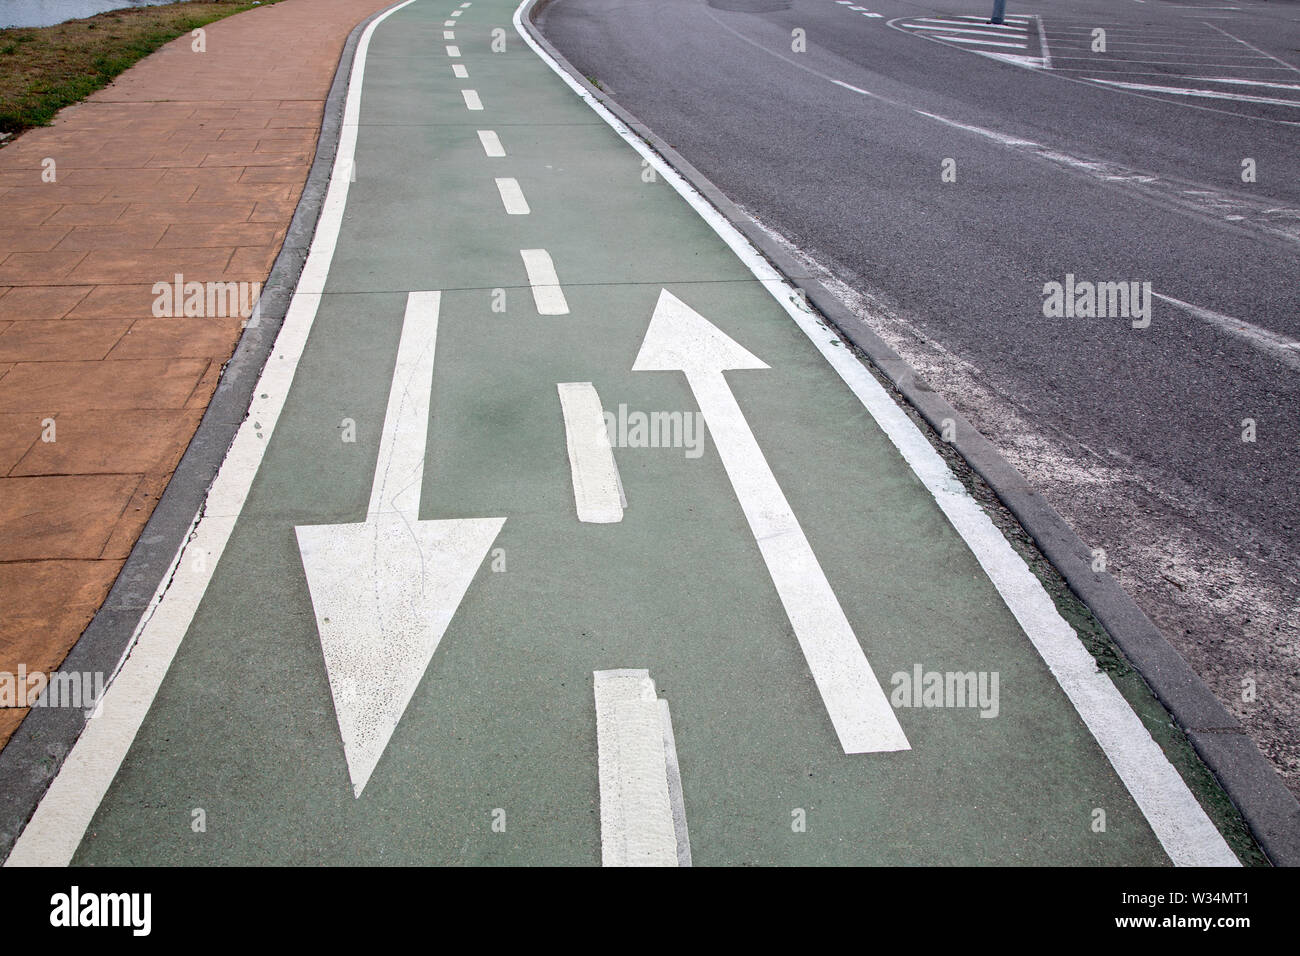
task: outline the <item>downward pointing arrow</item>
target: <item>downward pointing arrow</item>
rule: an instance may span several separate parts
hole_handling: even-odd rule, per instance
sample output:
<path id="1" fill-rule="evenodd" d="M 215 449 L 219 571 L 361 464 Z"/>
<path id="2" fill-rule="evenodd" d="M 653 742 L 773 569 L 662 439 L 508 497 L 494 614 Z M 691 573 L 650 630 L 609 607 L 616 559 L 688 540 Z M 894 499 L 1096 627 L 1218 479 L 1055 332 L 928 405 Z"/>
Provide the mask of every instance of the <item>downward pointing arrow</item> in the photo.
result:
<path id="1" fill-rule="evenodd" d="M 815 555 L 722 374 L 724 370 L 769 368 L 667 290 L 662 291 L 634 367 L 633 371 L 682 370 L 704 416 L 725 469 L 750 526 L 845 753 L 909 750 L 908 742 Z"/>
<path id="2" fill-rule="evenodd" d="M 429 416 L 440 292 L 411 292 L 407 304 L 368 513 L 364 523 L 296 527 L 296 533 L 314 610 L 335 709 L 355 795 L 359 797 L 386 747 L 466 591 L 506 518 L 419 521 L 418 514 Z"/>

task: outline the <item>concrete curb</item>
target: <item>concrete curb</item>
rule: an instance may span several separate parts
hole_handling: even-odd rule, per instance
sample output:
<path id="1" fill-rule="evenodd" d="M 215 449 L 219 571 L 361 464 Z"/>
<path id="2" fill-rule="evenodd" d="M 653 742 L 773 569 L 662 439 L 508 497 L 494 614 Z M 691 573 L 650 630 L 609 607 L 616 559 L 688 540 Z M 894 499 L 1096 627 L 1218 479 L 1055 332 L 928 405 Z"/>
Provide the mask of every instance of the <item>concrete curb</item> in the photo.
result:
<path id="1" fill-rule="evenodd" d="M 937 433 L 948 419 L 955 425 L 956 437 L 950 444 L 998 496 L 1081 601 L 1088 607 L 1174 719 L 1246 821 L 1261 848 L 1275 865 L 1300 866 L 1300 805 L 1242 727 L 1111 575 L 1092 571 L 1092 552 L 1060 515 L 974 427 L 929 385 L 886 343 L 844 307 L 820 281 L 805 276 L 805 269 L 750 217 L 668 144 L 584 77 L 543 35 L 535 21 L 554 0 L 532 0 L 522 18 L 535 40 L 581 85 L 661 156 L 787 278 L 846 339 L 863 352 Z"/>
<path id="2" fill-rule="evenodd" d="M 129 647 L 140 623 L 205 502 L 207 493 L 249 408 L 254 387 L 271 352 L 307 257 L 332 173 L 355 51 L 363 30 L 382 10 L 358 23 L 348 35 L 328 94 L 314 160 L 283 244 L 264 287 L 254 317 L 238 342 L 195 434 L 106 599 L 58 671 L 112 674 Z M 7 856 L 85 726 L 85 714 L 78 708 L 33 708 L 0 754 L 0 856 Z"/>

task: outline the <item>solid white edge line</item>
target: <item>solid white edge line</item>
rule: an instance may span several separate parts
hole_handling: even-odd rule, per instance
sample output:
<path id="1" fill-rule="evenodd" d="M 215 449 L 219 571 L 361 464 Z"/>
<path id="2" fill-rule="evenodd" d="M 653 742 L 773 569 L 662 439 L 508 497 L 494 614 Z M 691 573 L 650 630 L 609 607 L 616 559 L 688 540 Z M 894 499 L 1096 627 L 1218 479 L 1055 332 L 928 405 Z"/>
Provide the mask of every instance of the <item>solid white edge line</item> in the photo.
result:
<path id="1" fill-rule="evenodd" d="M 317 311 L 338 238 L 349 187 L 349 171 L 355 153 L 363 78 L 369 43 L 377 26 L 415 0 L 406 0 L 379 14 L 363 32 L 354 56 L 339 144 L 329 185 L 307 259 L 267 363 L 253 391 L 253 399 L 201 510 L 151 601 L 129 645 L 129 656 L 102 698 L 102 714 L 86 726 L 6 860 L 4 866 L 68 865 L 129 749 L 185 635 L 223 553 L 282 410 Z"/>
<path id="2" fill-rule="evenodd" d="M 527 249 L 520 251 L 534 299 L 537 312 L 542 315 L 562 315 L 569 314 L 569 309 L 551 257 L 545 249 Z"/>
<path id="3" fill-rule="evenodd" d="M 507 156 L 497 133 L 491 130 L 478 130 L 477 134 L 483 147 L 486 156 L 490 158 L 498 158 Z"/>
<path id="4" fill-rule="evenodd" d="M 530 215 L 530 208 L 517 180 L 512 177 L 497 177 L 495 182 L 506 212 L 510 215 Z"/>
<path id="5" fill-rule="evenodd" d="M 532 0 L 523 0 L 512 18 L 518 33 L 540 58 L 671 185 L 718 234 L 804 332 L 868 410 L 962 536 L 1070 700 L 1147 819 L 1162 846 L 1176 865 L 1239 866 L 1239 861 L 1146 728 L 1061 615 L 1040 582 L 916 426 L 857 358 L 839 345 L 839 336 L 796 305 L 801 299 L 794 288 L 702 194 L 587 91 L 534 40 L 522 23 L 522 13 Z"/>
<path id="6" fill-rule="evenodd" d="M 593 689 L 596 715 L 602 866 L 679 866 L 678 828 L 669 783 L 670 773 L 667 743 L 672 729 L 665 731 L 663 709 L 647 669 L 624 669 L 593 672 Z"/>
<path id="7" fill-rule="evenodd" d="M 599 395 L 591 382 L 557 383 L 566 438 L 566 446 L 571 469 L 573 493 L 578 520 L 587 523 L 614 523 L 622 521 L 625 502 Z"/>

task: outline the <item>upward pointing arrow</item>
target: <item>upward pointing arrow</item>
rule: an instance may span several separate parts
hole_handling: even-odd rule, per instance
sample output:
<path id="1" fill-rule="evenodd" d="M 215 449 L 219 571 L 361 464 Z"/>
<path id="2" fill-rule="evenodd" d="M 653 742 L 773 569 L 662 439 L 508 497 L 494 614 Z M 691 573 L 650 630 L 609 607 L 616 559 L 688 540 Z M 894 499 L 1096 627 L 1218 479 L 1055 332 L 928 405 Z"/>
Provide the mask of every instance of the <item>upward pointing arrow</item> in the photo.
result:
<path id="1" fill-rule="evenodd" d="M 770 368 L 669 292 L 663 289 L 633 369 L 639 371 L 679 370 L 685 374 L 768 569 L 845 753 L 910 750 L 904 733 L 798 521 L 777 482 L 722 373 L 727 370 Z"/>
<path id="2" fill-rule="evenodd" d="M 418 520 L 430 405 L 440 292 L 409 293 L 369 507 L 364 523 L 300 526 L 295 529 L 314 610 L 336 714 L 355 795 L 359 798 L 468 588 L 506 518 Z"/>

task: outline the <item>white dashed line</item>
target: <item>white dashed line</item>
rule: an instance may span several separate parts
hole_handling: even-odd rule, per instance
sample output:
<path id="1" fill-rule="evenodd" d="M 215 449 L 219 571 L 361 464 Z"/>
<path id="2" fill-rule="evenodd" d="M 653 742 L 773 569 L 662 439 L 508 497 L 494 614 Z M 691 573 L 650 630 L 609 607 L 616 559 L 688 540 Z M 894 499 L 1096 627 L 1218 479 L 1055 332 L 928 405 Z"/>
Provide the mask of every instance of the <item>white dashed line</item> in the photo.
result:
<path id="1" fill-rule="evenodd" d="M 680 781 L 667 701 L 660 700 L 647 669 L 593 672 L 597 730 L 602 858 L 603 866 L 690 866 L 689 840 L 685 828 L 685 812 L 680 800 Z"/>
<path id="2" fill-rule="evenodd" d="M 479 130 L 477 133 L 487 157 L 494 158 L 504 157 L 506 154 L 497 133 L 490 130 Z"/>
<path id="3" fill-rule="evenodd" d="M 518 181 L 514 178 L 496 178 L 495 182 L 507 214 L 514 215 L 528 215 L 531 211 Z"/>
<path id="4" fill-rule="evenodd" d="M 460 57 L 461 54 L 458 46 L 452 45 L 446 46 L 446 52 L 449 57 Z"/>
<path id="5" fill-rule="evenodd" d="M 599 395 L 591 383 L 558 383 L 558 389 L 566 435 L 566 445 L 571 471 L 576 513 L 579 521 L 589 523 L 616 523 L 622 521 L 626 499 L 612 449 Z"/>
<path id="6" fill-rule="evenodd" d="M 538 313 L 542 315 L 565 315 L 570 313 L 551 257 L 545 249 L 527 249 L 520 252 L 526 270 Z"/>
<path id="7" fill-rule="evenodd" d="M 455 78 L 463 79 L 468 78 L 468 72 L 466 67 L 462 64 L 453 64 L 452 66 L 453 74 Z"/>
<path id="8" fill-rule="evenodd" d="M 465 89 L 461 91 L 467 108 L 472 111 L 478 111 L 483 110 L 483 106 L 477 91 L 470 89 Z"/>
<path id="9" fill-rule="evenodd" d="M 443 40 L 454 40 L 455 36 L 454 31 L 443 31 Z"/>

